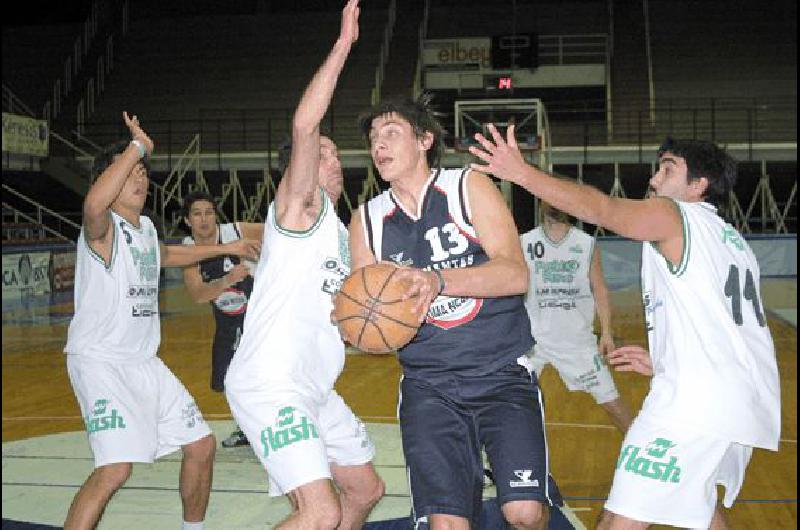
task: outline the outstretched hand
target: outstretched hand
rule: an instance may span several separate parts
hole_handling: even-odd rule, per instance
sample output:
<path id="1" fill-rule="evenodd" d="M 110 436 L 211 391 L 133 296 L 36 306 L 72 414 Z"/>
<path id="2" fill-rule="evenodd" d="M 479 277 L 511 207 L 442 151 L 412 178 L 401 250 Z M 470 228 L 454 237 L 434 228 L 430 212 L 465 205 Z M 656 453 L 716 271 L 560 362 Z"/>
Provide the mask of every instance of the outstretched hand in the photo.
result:
<path id="1" fill-rule="evenodd" d="M 634 372 L 651 377 L 653 373 L 652 361 L 649 352 L 640 346 L 631 345 L 621 347 L 608 354 L 606 358 L 609 365 L 614 366 L 617 371 L 624 372 Z"/>
<path id="2" fill-rule="evenodd" d="M 486 163 L 486 165 L 471 163 L 471 169 L 493 175 L 498 178 L 520 184 L 520 178 L 528 167 L 520 151 L 514 135 L 515 125 L 512 124 L 508 126 L 505 140 L 494 124 L 488 124 L 488 129 L 492 139 L 490 140 L 480 133 L 475 134 L 475 138 L 482 148 L 475 146 L 469 146 L 469 152 Z"/>
<path id="3" fill-rule="evenodd" d="M 132 139 L 140 141 L 146 150 L 146 155 L 148 156 L 152 154 L 155 145 L 148 135 L 144 132 L 139 123 L 138 117 L 134 114 L 131 118 L 126 111 L 123 111 L 123 119 L 131 134 Z"/>
<path id="4" fill-rule="evenodd" d="M 343 9 L 340 33 L 339 39 L 348 44 L 352 44 L 357 41 L 359 34 L 358 18 L 360 13 L 359 0 L 349 0 Z"/>
<path id="5" fill-rule="evenodd" d="M 243 239 L 225 244 L 226 250 L 228 253 L 246 258 L 254 261 L 258 260 L 261 249 L 261 241 L 246 239 Z"/>

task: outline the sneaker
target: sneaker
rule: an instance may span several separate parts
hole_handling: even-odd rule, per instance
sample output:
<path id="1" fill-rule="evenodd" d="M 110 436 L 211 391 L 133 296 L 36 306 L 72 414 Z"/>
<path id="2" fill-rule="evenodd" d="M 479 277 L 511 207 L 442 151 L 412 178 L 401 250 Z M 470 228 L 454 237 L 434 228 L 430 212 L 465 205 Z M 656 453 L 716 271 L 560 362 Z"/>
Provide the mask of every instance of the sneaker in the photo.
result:
<path id="1" fill-rule="evenodd" d="M 227 439 L 223 440 L 221 445 L 226 448 L 231 448 L 240 446 L 249 445 L 249 442 L 247 438 L 241 430 L 237 430 L 233 432 Z"/>

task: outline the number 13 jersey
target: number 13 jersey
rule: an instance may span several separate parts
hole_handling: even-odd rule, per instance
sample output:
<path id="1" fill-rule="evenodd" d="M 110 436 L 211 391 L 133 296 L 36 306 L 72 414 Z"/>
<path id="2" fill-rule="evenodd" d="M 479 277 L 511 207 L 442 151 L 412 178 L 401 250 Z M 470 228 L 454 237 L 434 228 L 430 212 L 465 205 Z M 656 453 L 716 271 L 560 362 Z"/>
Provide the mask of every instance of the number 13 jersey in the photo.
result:
<path id="1" fill-rule="evenodd" d="M 675 202 L 682 215 L 684 244 L 680 263 L 673 267 L 651 243 L 644 243 L 642 257 L 642 292 L 649 343 L 654 372 L 651 389 L 642 407 L 642 414 L 689 426 L 719 438 L 746 445 L 777 450 L 780 433 L 780 388 L 774 348 L 759 295 L 759 266 L 752 251 L 741 235 L 721 218 L 711 204 Z"/>
<path id="2" fill-rule="evenodd" d="M 391 260 L 397 264 L 426 270 L 476 267 L 489 261 L 472 223 L 467 192 L 468 169 L 441 169 L 432 173 L 420 195 L 419 211 L 414 213 L 406 211 L 389 189 L 360 208 L 365 240 L 378 261 Z M 522 295 L 491 298 L 453 297 L 440 295 L 431 303 L 426 320 L 413 340 L 398 352 L 405 376 L 433 380 L 457 375 L 478 376 L 491 373 L 502 366 L 512 363 L 534 345 Z"/>

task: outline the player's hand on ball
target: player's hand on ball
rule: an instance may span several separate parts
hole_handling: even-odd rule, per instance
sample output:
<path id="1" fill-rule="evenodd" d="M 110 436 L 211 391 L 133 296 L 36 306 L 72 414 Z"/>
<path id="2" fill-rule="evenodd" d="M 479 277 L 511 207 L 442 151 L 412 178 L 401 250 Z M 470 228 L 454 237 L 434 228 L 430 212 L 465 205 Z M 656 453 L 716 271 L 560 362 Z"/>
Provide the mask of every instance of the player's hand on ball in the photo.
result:
<path id="1" fill-rule="evenodd" d="M 607 362 L 618 371 L 623 372 L 634 372 L 649 376 L 653 375 L 652 361 L 649 352 L 640 346 L 631 345 L 618 348 L 607 355 Z"/>
<path id="2" fill-rule="evenodd" d="M 237 241 L 225 244 L 226 250 L 231 254 L 247 258 L 254 261 L 258 259 L 261 249 L 261 241 L 247 239 L 237 240 Z"/>
<path id="3" fill-rule="evenodd" d="M 414 305 L 414 311 L 417 315 L 420 323 L 424 321 L 431 303 L 440 294 L 438 277 L 431 271 L 407 267 L 401 267 L 397 274 L 398 280 L 407 282 L 408 286 L 404 294 L 404 299 L 408 299 L 416 297 L 416 302 Z"/>

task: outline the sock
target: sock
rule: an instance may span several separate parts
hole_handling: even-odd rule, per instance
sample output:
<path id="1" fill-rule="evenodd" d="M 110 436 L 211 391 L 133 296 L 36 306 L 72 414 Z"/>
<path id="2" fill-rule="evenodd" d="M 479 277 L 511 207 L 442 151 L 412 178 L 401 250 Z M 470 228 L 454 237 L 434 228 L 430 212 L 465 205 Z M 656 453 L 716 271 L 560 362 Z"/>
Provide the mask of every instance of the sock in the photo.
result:
<path id="1" fill-rule="evenodd" d="M 204 521 L 196 522 L 189 522 L 183 521 L 182 526 L 182 530 L 203 530 L 204 525 Z"/>

